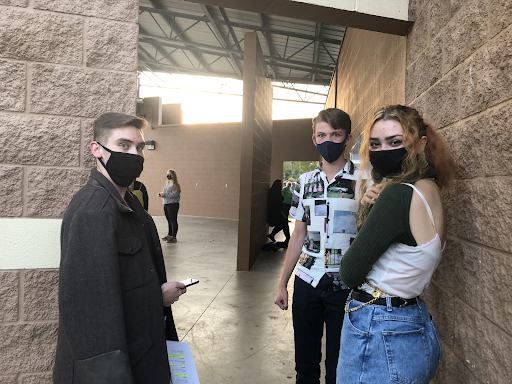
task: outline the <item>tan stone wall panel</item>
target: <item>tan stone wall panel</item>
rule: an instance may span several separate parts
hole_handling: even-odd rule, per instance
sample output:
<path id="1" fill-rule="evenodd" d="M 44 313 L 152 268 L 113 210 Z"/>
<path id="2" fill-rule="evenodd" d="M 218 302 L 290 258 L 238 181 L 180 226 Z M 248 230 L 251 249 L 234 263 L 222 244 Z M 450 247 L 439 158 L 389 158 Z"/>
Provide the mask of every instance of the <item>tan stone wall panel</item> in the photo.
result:
<path id="1" fill-rule="evenodd" d="M 61 217 L 65 211 L 73 195 L 82 187 L 86 184 L 90 174 L 90 170 L 78 169 L 33 168 L 31 168 L 28 175 L 27 212 L 27 216 L 48 217 Z"/>
<path id="2" fill-rule="evenodd" d="M 456 355 L 447 347 L 445 343 L 441 342 L 442 350 L 442 359 L 439 367 L 436 373 L 436 375 L 431 384 L 481 384 L 482 382 L 475 377 L 470 371 L 464 367 L 468 364 L 460 361 Z"/>
<path id="3" fill-rule="evenodd" d="M 133 72 L 137 70 L 137 62 L 138 26 L 110 21 L 100 20 L 88 20 L 86 23 L 86 65 L 90 67 Z"/>
<path id="4" fill-rule="evenodd" d="M 0 145 L 3 149 L 0 153 L 0 163 L 30 164 L 41 165 L 72 166 L 79 166 L 80 120 L 65 118 L 51 118 L 17 115 L 0 115 Z"/>
<path id="5" fill-rule="evenodd" d="M 30 375 L 25 375 L 21 376 L 20 380 L 20 384 L 52 384 L 53 382 L 52 377 L 54 376 L 50 373 L 44 373 L 46 374 Z"/>
<path id="6" fill-rule="evenodd" d="M 25 273 L 24 292 L 24 320 L 28 321 L 41 320 L 58 320 L 58 292 L 59 270 L 30 270 Z"/>
<path id="7" fill-rule="evenodd" d="M 17 384 L 17 376 L 0 376 L 0 384 Z"/>
<path id="8" fill-rule="evenodd" d="M 89 145 L 93 140 L 93 120 L 87 120 L 89 121 L 83 122 L 84 128 L 82 147 L 83 151 L 83 167 L 92 168 L 96 167 L 96 158 L 92 154 L 90 150 Z"/>
<path id="9" fill-rule="evenodd" d="M 482 6 L 481 0 L 470 0 L 450 22 L 445 30 L 443 38 L 443 73 L 446 73 L 469 57 L 476 50 L 482 46 L 487 40 L 488 26 L 487 19 L 488 15 L 486 6 Z"/>
<path id="10" fill-rule="evenodd" d="M 461 84 L 461 101 L 462 117 L 468 116 L 493 106 L 503 101 L 510 99 L 512 92 L 512 26 L 500 34 L 486 45 L 484 49 L 476 53 L 465 62 L 462 75 Z"/>
<path id="11" fill-rule="evenodd" d="M 34 0 L 34 8 L 58 12 L 96 17 L 100 18 L 131 22 L 137 22 L 138 18 L 138 1 L 128 0 L 88 0 L 84 1 L 64 0 Z"/>
<path id="12" fill-rule="evenodd" d="M 0 5 L 9 5 L 21 7 L 27 7 L 28 1 L 29 0 L 0 0 Z"/>
<path id="13" fill-rule="evenodd" d="M 510 192 L 512 188 L 512 180 L 470 180 L 457 182 L 447 195 L 446 203 L 449 232 L 465 239 L 507 252 L 512 251 L 512 215 L 512 196 Z"/>
<path id="14" fill-rule="evenodd" d="M 498 33 L 509 26 L 512 22 L 512 2 L 509 0 L 491 0 L 489 3 L 489 7 L 490 13 L 489 17 L 490 21 L 490 38 L 494 37 Z"/>
<path id="15" fill-rule="evenodd" d="M 427 45 L 428 41 L 424 36 L 428 36 L 428 16 L 427 8 L 423 5 L 421 0 L 409 0 L 409 20 L 415 21 L 407 36 L 407 61 L 408 65 L 417 59 L 417 58 Z"/>
<path id="16" fill-rule="evenodd" d="M 440 81 L 425 94 L 425 100 L 423 106 L 424 117 L 433 124 L 435 128 L 441 128 L 446 126 L 459 120 L 460 113 L 459 108 L 460 103 L 459 88 L 459 71 L 454 71 Z"/>
<path id="17" fill-rule="evenodd" d="M 130 114 L 135 114 L 135 100 L 137 93 L 135 73 L 121 73 L 38 64 L 34 63 L 31 88 L 31 112 L 39 113 L 96 118 L 104 112 L 118 112 Z"/>
<path id="18" fill-rule="evenodd" d="M 22 167 L 0 166 L 0 200 L 3 202 L 0 205 L 0 216 L 5 217 L 14 217 L 21 216 L 23 211 L 22 191 L 23 185 L 23 171 Z"/>
<path id="19" fill-rule="evenodd" d="M 14 59 L 76 65 L 82 64 L 83 54 L 82 35 L 83 21 L 78 18 L 49 13 L 37 12 L 23 9 L 7 8 L 0 11 L 0 56 Z"/>
<path id="20" fill-rule="evenodd" d="M 16 271 L 0 271 L 0 322 L 12 322 L 18 320 L 18 291 L 19 273 Z"/>
<path id="21" fill-rule="evenodd" d="M 25 110 L 26 67 L 24 63 L 11 62 L 2 60 L 0 60 L 0 93 L 2 96 L 0 99 L 0 110 L 21 112 Z"/>
<path id="22" fill-rule="evenodd" d="M 492 111 L 488 115 L 488 125 L 480 127 L 483 143 L 481 151 L 481 156 L 484 163 L 485 171 L 486 176 L 506 176 L 511 174 L 512 154 L 510 144 L 512 141 L 512 104 L 510 102 Z"/>
<path id="23" fill-rule="evenodd" d="M 53 370 L 54 359 L 57 340 L 57 330 L 58 326 L 57 322 L 49 322 L 51 323 L 28 324 L 0 324 L 0 345 L 2 345 L 2 359 L 0 359 L 0 371 L 4 374 L 16 374 L 19 372 L 47 372 Z"/>

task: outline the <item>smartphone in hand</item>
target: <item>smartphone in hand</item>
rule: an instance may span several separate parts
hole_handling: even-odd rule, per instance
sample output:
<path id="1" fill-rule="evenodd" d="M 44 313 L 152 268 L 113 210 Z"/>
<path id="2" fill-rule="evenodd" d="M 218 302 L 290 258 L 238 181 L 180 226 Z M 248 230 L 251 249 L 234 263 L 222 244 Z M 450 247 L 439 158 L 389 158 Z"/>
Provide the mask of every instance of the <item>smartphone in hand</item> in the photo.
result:
<path id="1" fill-rule="evenodd" d="M 200 281 L 199 280 L 191 278 L 181 281 L 185 286 L 186 287 L 196 284 Z"/>

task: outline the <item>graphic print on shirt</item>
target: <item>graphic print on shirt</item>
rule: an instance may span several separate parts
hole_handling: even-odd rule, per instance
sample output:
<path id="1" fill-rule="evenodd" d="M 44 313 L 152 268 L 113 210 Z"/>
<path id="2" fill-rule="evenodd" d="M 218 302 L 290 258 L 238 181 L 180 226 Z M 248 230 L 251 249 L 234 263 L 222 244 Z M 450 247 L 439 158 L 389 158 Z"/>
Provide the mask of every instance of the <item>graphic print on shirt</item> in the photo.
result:
<path id="1" fill-rule="evenodd" d="M 311 269 L 315 261 L 315 257 L 314 257 L 303 252 L 302 252 L 300 257 L 299 260 L 299 264 L 308 269 Z"/>
<path id="2" fill-rule="evenodd" d="M 340 267 L 342 257 L 342 253 L 341 249 L 326 249 L 325 252 L 325 268 L 335 267 L 336 266 Z"/>
<path id="3" fill-rule="evenodd" d="M 356 219 L 356 213 L 349 211 L 335 211 L 334 214 L 333 232 L 336 233 L 357 234 Z"/>
<path id="4" fill-rule="evenodd" d="M 304 241 L 304 245 L 308 251 L 314 252 L 315 253 L 319 253 L 320 251 L 320 232 L 318 231 L 308 231 L 307 235 Z"/>
<path id="5" fill-rule="evenodd" d="M 292 202 L 289 213 L 290 214 L 297 219 L 302 220 L 301 218 L 297 218 L 296 216 L 298 205 L 300 200 L 300 196 L 294 193 L 292 197 Z"/>
<path id="6" fill-rule="evenodd" d="M 326 200 L 315 200 L 315 216 L 327 216 L 327 207 Z"/>
<path id="7" fill-rule="evenodd" d="M 311 224 L 311 219 L 310 208 L 309 206 L 305 206 L 304 209 L 304 215 L 302 219 L 302 221 L 306 223 L 309 227 Z"/>
<path id="8" fill-rule="evenodd" d="M 338 176 L 333 183 L 330 184 L 327 189 L 327 197 L 341 198 L 345 198 L 354 199 L 355 195 L 355 189 L 354 191 L 355 184 L 355 180 L 344 179 Z"/>
<path id="9" fill-rule="evenodd" d="M 323 197 L 325 187 L 324 182 L 320 176 L 321 174 L 313 172 L 306 174 L 306 178 L 304 186 L 303 199 L 312 198 Z"/>

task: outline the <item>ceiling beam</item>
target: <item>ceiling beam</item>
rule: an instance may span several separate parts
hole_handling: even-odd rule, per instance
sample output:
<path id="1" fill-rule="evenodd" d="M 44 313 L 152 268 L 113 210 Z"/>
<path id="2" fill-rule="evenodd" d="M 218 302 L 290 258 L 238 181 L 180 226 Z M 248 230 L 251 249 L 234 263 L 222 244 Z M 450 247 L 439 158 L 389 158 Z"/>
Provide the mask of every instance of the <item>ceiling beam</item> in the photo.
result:
<path id="1" fill-rule="evenodd" d="M 241 52 L 243 52 L 243 51 L 239 43 L 236 35 L 231 25 L 230 21 L 226 12 L 224 8 L 219 6 L 219 10 L 229 31 L 230 32 L 235 45 L 237 49 Z"/>
<path id="2" fill-rule="evenodd" d="M 314 47 L 313 58 L 312 65 L 314 66 L 316 65 L 318 61 L 320 42 L 316 41 L 315 40 Z M 322 31 L 322 23 L 317 21 L 315 29 L 315 36 L 320 36 Z M 315 81 L 315 75 L 317 74 L 312 74 L 312 81 Z"/>
<path id="3" fill-rule="evenodd" d="M 269 32 L 270 33 L 293 37 L 309 40 L 315 39 L 313 40 L 340 46 L 341 43 L 341 39 L 336 39 L 321 37 L 316 38 L 314 35 L 283 30 L 280 29 L 245 23 L 231 21 L 231 26 L 233 27 L 247 29 L 253 31 Z M 158 13 L 169 17 L 173 16 L 188 19 L 204 21 L 208 21 L 208 17 L 183 13 L 156 8 L 140 6 L 140 10 L 152 13 Z M 149 0 L 154 1 L 156 0 Z"/>
<path id="4" fill-rule="evenodd" d="M 208 6 L 201 4 L 201 8 L 205 14 L 211 24 L 211 28 L 215 36 L 223 48 L 228 48 L 228 45 L 225 40 L 217 26 L 216 22 L 213 18 L 212 13 Z M 242 76 L 242 71 L 239 66 L 232 53 L 228 52 L 228 56 L 229 56 L 228 60 L 233 68 L 241 78 Z"/>

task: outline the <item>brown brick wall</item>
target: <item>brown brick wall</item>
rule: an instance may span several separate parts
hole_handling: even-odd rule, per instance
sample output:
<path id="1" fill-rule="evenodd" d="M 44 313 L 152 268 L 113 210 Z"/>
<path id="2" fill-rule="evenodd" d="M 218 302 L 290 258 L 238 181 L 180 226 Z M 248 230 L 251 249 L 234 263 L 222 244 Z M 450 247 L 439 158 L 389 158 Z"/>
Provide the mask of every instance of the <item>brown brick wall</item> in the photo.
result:
<path id="1" fill-rule="evenodd" d="M 268 231 L 268 225 L 266 221 L 266 214 L 267 194 L 270 182 L 272 146 L 272 87 L 270 79 L 266 77 L 267 71 L 263 55 L 256 32 L 245 33 L 244 48 L 244 73 L 243 110 L 241 140 L 240 185 L 239 229 L 238 242 L 238 255 L 237 270 L 249 270 L 260 252 L 261 246 L 265 244 Z"/>
<path id="2" fill-rule="evenodd" d="M 349 29 L 340 54 L 337 105 L 352 116 L 356 135 L 363 128 L 378 107 L 391 103 L 405 103 L 418 109 L 441 132 L 454 153 L 458 167 L 457 180 L 445 196 L 448 226 L 448 243 L 439 267 L 425 296 L 438 328 L 443 348 L 443 359 L 433 383 L 441 384 L 512 383 L 512 300 L 508 293 L 512 288 L 512 176 L 512 153 L 510 149 L 512 114 L 512 2 L 505 0 L 482 0 L 432 1 L 410 0 L 410 19 L 416 21 L 404 40 L 400 37 Z M 334 106 L 334 81 L 328 99 L 328 106 Z"/>
<path id="3" fill-rule="evenodd" d="M 0 0 L 0 144 L 2 148 L 0 156 L 0 217 L 60 218 L 73 195 L 87 181 L 90 168 L 96 165 L 88 153 L 88 145 L 92 137 L 91 121 L 103 112 L 114 111 L 135 114 L 138 18 L 138 1 L 132 0 L 103 1 L 95 0 L 81 2 L 66 0 Z M 55 349 L 58 312 L 57 300 L 58 270 L 51 269 L 2 270 L 0 264 L 0 384 L 50 383 Z M 37 245 L 35 245 L 33 258 L 37 258 Z"/>

